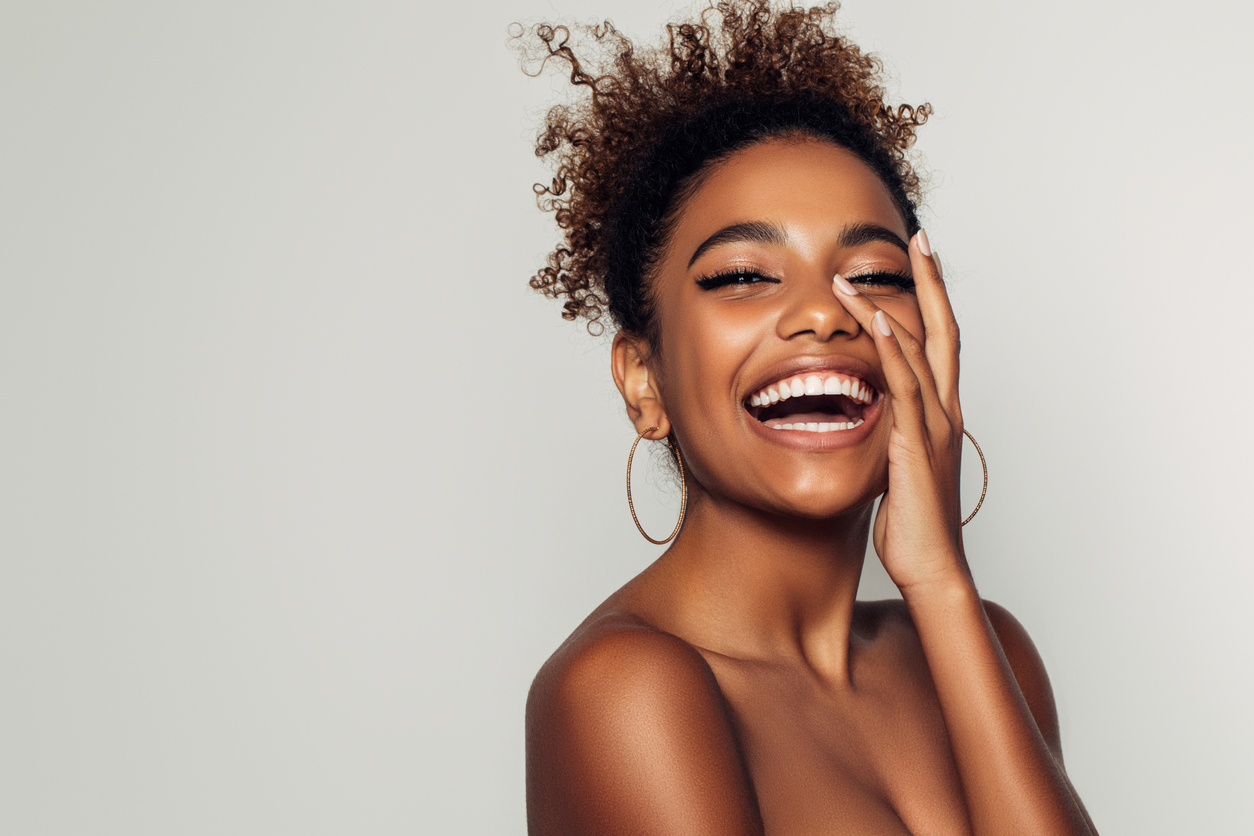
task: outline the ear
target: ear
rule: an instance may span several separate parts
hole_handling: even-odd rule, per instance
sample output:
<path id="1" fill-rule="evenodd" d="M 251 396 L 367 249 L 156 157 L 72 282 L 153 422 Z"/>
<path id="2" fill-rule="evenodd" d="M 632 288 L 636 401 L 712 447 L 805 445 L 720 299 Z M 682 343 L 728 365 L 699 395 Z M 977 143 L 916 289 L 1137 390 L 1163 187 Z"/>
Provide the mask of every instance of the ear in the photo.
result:
<path id="1" fill-rule="evenodd" d="M 614 380 L 624 400 L 628 414 L 638 434 L 652 427 L 658 428 L 645 437 L 655 441 L 669 436 L 671 429 L 654 375 L 647 362 L 649 355 L 647 342 L 640 337 L 620 331 L 614 337 L 612 348 L 612 372 Z"/>

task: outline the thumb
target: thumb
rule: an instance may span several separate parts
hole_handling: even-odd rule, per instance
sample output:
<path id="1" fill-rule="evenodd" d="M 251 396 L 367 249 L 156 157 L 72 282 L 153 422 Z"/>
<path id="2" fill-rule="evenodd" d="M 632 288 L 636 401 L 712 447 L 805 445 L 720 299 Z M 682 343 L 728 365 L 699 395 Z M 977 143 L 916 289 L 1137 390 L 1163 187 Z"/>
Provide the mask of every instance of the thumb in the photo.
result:
<path id="1" fill-rule="evenodd" d="M 873 543 L 876 554 L 883 558 L 885 539 L 888 522 L 888 491 L 880 497 L 873 528 Z"/>

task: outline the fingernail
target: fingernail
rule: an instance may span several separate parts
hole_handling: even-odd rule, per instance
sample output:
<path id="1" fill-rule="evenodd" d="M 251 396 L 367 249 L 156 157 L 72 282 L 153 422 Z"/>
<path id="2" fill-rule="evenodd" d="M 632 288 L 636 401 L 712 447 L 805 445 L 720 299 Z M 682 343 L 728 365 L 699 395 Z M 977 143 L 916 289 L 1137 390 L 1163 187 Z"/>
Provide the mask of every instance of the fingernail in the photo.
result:
<path id="1" fill-rule="evenodd" d="M 885 313 L 881 310 L 874 313 L 873 320 L 876 327 L 883 336 L 892 336 L 893 332 L 890 324 Z"/>
<path id="2" fill-rule="evenodd" d="M 916 233 L 916 239 L 918 247 L 922 254 L 930 257 L 932 254 L 929 241 L 925 230 L 921 229 Z"/>
<path id="3" fill-rule="evenodd" d="M 932 257 L 934 263 L 936 268 L 938 277 L 943 280 L 943 269 L 938 251 L 934 251 Z"/>
<path id="4" fill-rule="evenodd" d="M 833 282 L 836 288 L 845 295 L 858 295 L 856 288 L 838 273 L 833 276 Z"/>

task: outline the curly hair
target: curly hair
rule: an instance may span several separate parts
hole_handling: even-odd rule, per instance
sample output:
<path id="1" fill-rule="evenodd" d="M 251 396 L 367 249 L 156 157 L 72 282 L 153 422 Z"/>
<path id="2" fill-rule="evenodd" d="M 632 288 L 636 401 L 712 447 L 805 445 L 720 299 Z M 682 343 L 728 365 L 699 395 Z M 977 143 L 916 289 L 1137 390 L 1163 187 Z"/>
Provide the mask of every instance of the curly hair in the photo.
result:
<path id="1" fill-rule="evenodd" d="M 540 74 L 551 59 L 563 62 L 582 101 L 550 109 L 535 154 L 556 162 L 552 183 L 533 186 L 541 209 L 553 212 L 564 239 L 529 283 L 533 289 L 563 302 L 564 319 L 586 318 L 591 333 L 601 333 L 606 312 L 617 327 L 642 336 L 658 346 L 648 282 L 679 213 L 714 164 L 742 148 L 772 138 L 796 136 L 821 139 L 852 151 L 881 178 L 913 235 L 921 183 L 908 156 L 917 129 L 931 113 L 930 105 L 890 107 L 880 80 L 881 64 L 834 31 L 837 2 L 813 8 L 771 9 L 769 0 L 713 0 L 693 21 L 668 24 L 665 45 L 641 51 L 608 22 L 579 29 L 590 38 L 586 53 L 576 54 L 569 26 L 541 24 L 515 37 L 538 50 Z"/>

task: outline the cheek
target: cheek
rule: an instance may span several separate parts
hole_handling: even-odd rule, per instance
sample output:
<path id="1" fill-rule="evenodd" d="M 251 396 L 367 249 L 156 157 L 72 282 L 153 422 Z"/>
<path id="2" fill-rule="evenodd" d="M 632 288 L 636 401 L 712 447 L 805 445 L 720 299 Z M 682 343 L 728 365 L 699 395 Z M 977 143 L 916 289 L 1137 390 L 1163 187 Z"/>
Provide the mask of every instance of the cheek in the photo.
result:
<path id="1" fill-rule="evenodd" d="M 769 319 L 747 306 L 707 305 L 688 305 L 680 315 L 672 315 L 660 321 L 662 341 L 661 349 L 665 359 L 666 381 L 675 385 L 677 395 L 700 392 L 703 399 L 718 393 L 725 395 L 731 391 L 732 380 L 737 370 L 770 333 Z"/>
<path id="2" fill-rule="evenodd" d="M 924 327 L 921 312 L 914 296 L 888 301 L 879 302 L 880 306 L 921 343 L 924 339 Z"/>
<path id="3" fill-rule="evenodd" d="M 724 435 L 731 431 L 741 406 L 736 400 L 738 377 L 747 360 L 764 341 L 763 323 L 760 317 L 739 316 L 694 306 L 684 311 L 684 317 L 673 317 L 662 325 L 660 348 L 663 360 L 660 380 L 665 410 L 682 435 L 693 441 L 698 434 Z"/>

